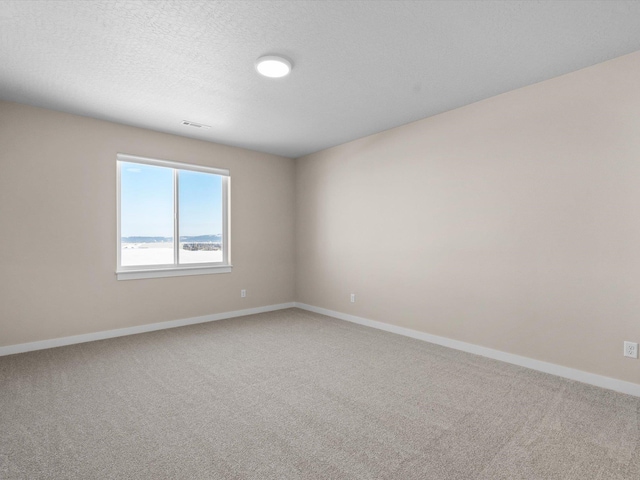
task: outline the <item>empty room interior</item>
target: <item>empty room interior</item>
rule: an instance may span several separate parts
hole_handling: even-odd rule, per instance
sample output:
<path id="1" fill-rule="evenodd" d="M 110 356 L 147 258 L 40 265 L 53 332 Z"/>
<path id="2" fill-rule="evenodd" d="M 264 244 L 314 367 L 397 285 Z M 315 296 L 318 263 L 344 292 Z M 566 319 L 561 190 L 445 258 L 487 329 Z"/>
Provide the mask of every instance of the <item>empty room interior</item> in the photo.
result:
<path id="1" fill-rule="evenodd" d="M 640 1 L 356 1 L 0 0 L 0 479 L 395 479 L 399 480 L 586 479 L 640 479 Z"/>

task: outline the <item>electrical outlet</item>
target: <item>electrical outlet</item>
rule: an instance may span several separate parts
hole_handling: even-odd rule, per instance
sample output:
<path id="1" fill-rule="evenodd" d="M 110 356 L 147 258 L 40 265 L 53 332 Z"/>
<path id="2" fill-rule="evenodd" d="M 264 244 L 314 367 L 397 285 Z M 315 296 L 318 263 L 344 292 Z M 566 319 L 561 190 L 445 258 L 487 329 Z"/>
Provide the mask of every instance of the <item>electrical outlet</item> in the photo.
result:
<path id="1" fill-rule="evenodd" d="M 638 357 L 638 343 L 631 342 L 625 341 L 624 344 L 624 356 L 637 359 Z"/>
<path id="2" fill-rule="evenodd" d="M 241 292 L 241 298 L 245 298 L 247 295 L 247 291 L 244 289 L 242 289 Z"/>
<path id="3" fill-rule="evenodd" d="M 355 303 L 356 299 L 356 295 L 352 293 L 350 296 L 350 301 L 351 303 Z"/>

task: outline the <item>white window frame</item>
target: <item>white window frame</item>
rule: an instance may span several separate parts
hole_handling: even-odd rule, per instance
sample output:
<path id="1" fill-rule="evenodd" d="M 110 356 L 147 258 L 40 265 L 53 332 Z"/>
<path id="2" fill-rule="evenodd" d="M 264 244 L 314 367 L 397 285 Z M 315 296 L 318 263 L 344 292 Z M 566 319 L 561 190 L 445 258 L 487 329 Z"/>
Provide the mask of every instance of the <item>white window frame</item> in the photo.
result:
<path id="1" fill-rule="evenodd" d="M 118 280 L 125 280 L 176 276 L 230 273 L 232 268 L 230 254 L 230 175 L 228 169 L 215 168 L 143 157 L 133 155 L 117 153 L 117 263 L 116 274 Z M 134 163 L 171 168 L 173 173 L 174 211 L 174 228 L 173 232 L 174 244 L 174 263 L 165 265 L 133 266 L 122 266 L 121 261 L 121 166 L 122 162 Z M 179 228 L 178 183 L 179 170 L 193 171 L 218 175 L 222 177 L 222 244 L 223 258 L 222 262 L 216 262 L 179 265 L 178 260 L 178 255 L 180 243 L 178 228 Z"/>

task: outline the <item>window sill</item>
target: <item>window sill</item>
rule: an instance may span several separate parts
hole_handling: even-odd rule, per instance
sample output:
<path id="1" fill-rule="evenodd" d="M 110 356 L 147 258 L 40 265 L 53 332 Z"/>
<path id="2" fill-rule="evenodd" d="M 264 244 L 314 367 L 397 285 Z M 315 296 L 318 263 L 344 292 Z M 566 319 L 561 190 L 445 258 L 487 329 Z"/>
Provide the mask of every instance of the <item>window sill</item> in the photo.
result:
<path id="1" fill-rule="evenodd" d="M 172 268 L 145 269 L 131 270 L 122 270 L 116 271 L 117 280 L 129 280 L 151 278 L 158 278 L 180 276 L 203 275 L 211 274 L 230 273 L 232 269 L 232 265 L 218 265 L 216 266 L 172 267 Z"/>

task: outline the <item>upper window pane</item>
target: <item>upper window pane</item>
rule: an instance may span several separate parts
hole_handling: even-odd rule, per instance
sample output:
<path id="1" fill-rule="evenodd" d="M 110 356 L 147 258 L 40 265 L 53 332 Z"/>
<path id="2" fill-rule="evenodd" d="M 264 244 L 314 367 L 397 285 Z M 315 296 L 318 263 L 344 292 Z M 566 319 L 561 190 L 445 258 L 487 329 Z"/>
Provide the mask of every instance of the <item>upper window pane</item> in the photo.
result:
<path id="1" fill-rule="evenodd" d="M 137 163 L 121 162 L 121 223 L 120 227 L 121 239 L 121 266 L 165 265 L 174 263 L 173 237 L 173 211 L 174 205 L 173 190 L 173 169 Z"/>
<path id="2" fill-rule="evenodd" d="M 179 170 L 178 182 L 180 247 L 178 255 L 180 264 L 215 263 L 223 261 L 223 206 L 222 179 L 220 175 L 184 170 Z"/>

